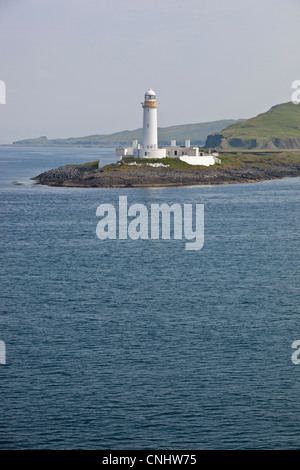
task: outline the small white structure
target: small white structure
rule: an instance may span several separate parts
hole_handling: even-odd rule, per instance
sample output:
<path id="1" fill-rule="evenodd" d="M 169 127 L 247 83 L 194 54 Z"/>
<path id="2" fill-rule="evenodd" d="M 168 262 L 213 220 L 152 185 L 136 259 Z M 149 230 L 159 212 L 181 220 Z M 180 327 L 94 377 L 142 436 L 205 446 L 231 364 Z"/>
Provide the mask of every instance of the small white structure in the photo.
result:
<path id="1" fill-rule="evenodd" d="M 213 165 L 216 163 L 221 163 L 220 159 L 217 159 L 219 161 L 216 161 L 216 159 L 217 158 L 211 155 L 202 155 L 200 156 L 181 156 L 179 159 L 191 165 L 195 165 L 208 166 Z"/>
<path id="2" fill-rule="evenodd" d="M 172 158 L 178 158 L 183 161 L 191 165 L 199 165 L 208 166 L 213 165 L 216 163 L 221 163 L 221 161 L 218 157 L 218 153 L 214 151 L 215 152 L 208 152 L 198 146 L 191 147 L 190 141 L 188 138 L 185 142 L 185 145 L 176 145 L 176 140 L 172 138 L 171 142 L 171 146 L 167 150 L 167 157 Z"/>
<path id="3" fill-rule="evenodd" d="M 116 149 L 116 156 L 123 158 L 137 158 L 160 159 L 168 157 L 171 158 L 177 158 L 191 165 L 202 165 L 206 166 L 213 165 L 216 163 L 221 163 L 217 152 L 210 153 L 212 152 L 205 153 L 205 151 L 199 147 L 191 147 L 191 143 L 189 139 L 186 140 L 184 146 L 177 146 L 175 138 L 171 140 L 171 146 L 167 148 L 158 148 L 157 127 L 157 111 L 158 105 L 155 92 L 151 88 L 146 91 L 144 102 L 141 103 L 143 108 L 143 139 L 142 144 L 139 144 L 137 139 L 134 139 L 131 147 Z"/>

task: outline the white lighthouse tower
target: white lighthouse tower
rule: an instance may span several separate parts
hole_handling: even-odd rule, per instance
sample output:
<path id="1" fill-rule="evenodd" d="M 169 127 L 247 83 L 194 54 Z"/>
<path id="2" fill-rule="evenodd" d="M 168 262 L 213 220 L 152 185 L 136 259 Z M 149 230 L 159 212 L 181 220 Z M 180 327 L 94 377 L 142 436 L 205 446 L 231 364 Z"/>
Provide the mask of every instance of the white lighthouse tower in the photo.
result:
<path id="1" fill-rule="evenodd" d="M 156 100 L 156 96 L 154 91 L 151 88 L 146 91 L 145 96 L 144 102 L 141 103 L 143 108 L 143 139 L 142 144 L 138 150 L 138 157 L 143 158 L 166 158 L 166 149 L 158 149 L 157 128 L 157 112 L 158 104 Z"/>
<path id="2" fill-rule="evenodd" d="M 141 103 L 143 108 L 143 149 L 157 149 L 157 108 L 158 106 L 155 93 L 152 89 L 148 89 L 145 95 L 145 99 L 143 103 Z"/>
<path id="3" fill-rule="evenodd" d="M 144 102 L 141 103 L 143 108 L 143 139 L 141 144 L 139 144 L 137 138 L 133 139 L 132 147 L 118 148 L 116 150 L 116 155 L 123 158 L 142 158 L 157 159 L 166 158 L 167 152 L 167 148 L 158 148 L 157 125 L 157 111 L 158 105 L 155 93 L 151 88 L 146 91 Z"/>

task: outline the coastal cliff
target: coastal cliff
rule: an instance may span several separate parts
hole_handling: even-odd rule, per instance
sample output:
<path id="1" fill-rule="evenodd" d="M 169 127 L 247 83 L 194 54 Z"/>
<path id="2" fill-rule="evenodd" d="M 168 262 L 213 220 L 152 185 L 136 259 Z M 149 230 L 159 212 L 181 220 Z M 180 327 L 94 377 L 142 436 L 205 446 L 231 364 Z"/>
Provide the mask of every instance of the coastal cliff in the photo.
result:
<path id="1" fill-rule="evenodd" d="M 206 142 L 205 146 L 208 147 L 221 149 L 229 151 L 233 149 L 272 149 L 300 149 L 300 106 L 289 102 L 274 106 L 264 113 L 260 114 L 256 117 L 239 122 L 229 126 L 222 131 L 218 131 L 208 136 Z"/>

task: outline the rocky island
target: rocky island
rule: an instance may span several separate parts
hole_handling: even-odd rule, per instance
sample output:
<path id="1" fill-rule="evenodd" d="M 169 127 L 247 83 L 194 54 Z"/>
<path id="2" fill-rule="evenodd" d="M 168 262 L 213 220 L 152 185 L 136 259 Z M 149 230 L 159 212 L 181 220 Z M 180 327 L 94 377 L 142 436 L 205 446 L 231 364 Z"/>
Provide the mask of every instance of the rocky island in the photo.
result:
<path id="1" fill-rule="evenodd" d="M 128 158 L 128 154 L 117 163 L 101 167 L 101 162 L 97 161 L 80 165 L 69 165 L 47 171 L 33 178 L 37 183 L 54 186 L 111 188 L 164 186 L 199 185 L 252 182 L 289 177 L 300 176 L 300 107 L 290 102 L 274 106 L 268 111 L 248 120 L 239 120 L 222 129 L 220 120 L 216 124 L 221 126 L 206 138 L 205 147 L 209 154 L 211 148 L 216 148 L 220 159 L 210 166 L 191 165 L 179 158 L 169 158 L 175 156 L 167 153 L 165 158 L 160 155 L 160 159 L 155 160 L 149 157 L 141 158 L 133 153 L 134 158 Z M 176 131 L 180 139 L 189 132 L 195 142 L 203 141 L 204 124 L 192 125 L 166 128 L 164 138 L 171 137 L 169 131 Z M 143 107 L 156 107 L 155 95 L 148 97 L 151 101 L 145 101 Z M 144 126 L 145 130 L 143 137 L 149 132 L 148 126 Z M 126 143 L 128 137 L 122 136 L 122 144 Z M 116 138 L 120 142 L 120 135 Z"/>
<path id="2" fill-rule="evenodd" d="M 208 167 L 191 166 L 179 160 L 167 158 L 159 161 L 163 166 L 150 166 L 154 161 L 150 160 L 141 162 L 133 160 L 124 161 L 98 168 L 98 161 L 79 165 L 66 165 L 43 173 L 33 178 L 40 184 L 55 186 L 97 188 L 174 186 L 193 185 L 201 185 L 256 182 L 271 179 L 300 176 L 300 151 L 279 152 L 274 151 L 262 152 L 249 152 L 225 153 L 220 154 L 221 164 Z"/>

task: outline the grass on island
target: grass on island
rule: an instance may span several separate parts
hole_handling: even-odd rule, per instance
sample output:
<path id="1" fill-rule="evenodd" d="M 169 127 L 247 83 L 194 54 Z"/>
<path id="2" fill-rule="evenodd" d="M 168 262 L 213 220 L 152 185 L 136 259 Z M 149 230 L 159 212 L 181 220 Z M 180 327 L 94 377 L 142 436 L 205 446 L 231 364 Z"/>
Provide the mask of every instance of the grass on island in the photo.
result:
<path id="1" fill-rule="evenodd" d="M 180 169 L 189 168 L 192 166 L 183 161 L 179 160 L 179 158 L 170 158 L 166 157 L 166 158 L 159 159 L 133 158 L 125 158 L 121 161 L 125 164 L 124 166 L 129 163 L 138 163 L 136 164 L 140 166 L 147 167 L 148 162 L 149 163 L 153 164 L 157 163 L 160 163 L 168 167 L 164 169 L 173 168 Z M 151 168 L 151 166 L 148 167 Z"/>
<path id="2" fill-rule="evenodd" d="M 171 169 L 186 170 L 200 169 L 206 172 L 211 172 L 218 168 L 229 169 L 247 167 L 252 167 L 265 168 L 296 163 L 300 164 L 300 151 L 258 151 L 254 152 L 248 151 L 242 151 L 240 152 L 220 152 L 219 157 L 222 163 L 209 166 L 209 167 L 197 165 L 190 165 L 178 158 L 148 159 L 141 159 L 127 158 L 122 160 L 123 164 L 121 165 L 114 163 L 99 168 L 100 172 L 113 170 L 117 171 L 126 172 L 140 167 L 147 168 L 151 171 L 157 168 L 149 166 L 146 163 L 161 163 L 169 166 L 160 168 L 166 171 Z M 74 164 L 69 166 L 75 167 L 79 169 L 94 170 L 98 170 L 99 159 L 95 161 L 78 165 Z M 134 162 L 138 165 L 127 165 Z"/>
<path id="3" fill-rule="evenodd" d="M 239 152 L 235 153 L 229 152 L 220 152 L 218 158 L 221 158 L 221 163 L 207 167 L 202 165 L 190 165 L 187 163 L 176 158 L 150 159 L 140 159 L 128 158 L 121 160 L 124 164 L 117 167 L 121 170 L 126 170 L 137 167 L 134 165 L 129 165 L 127 164 L 135 162 L 141 167 L 145 167 L 152 169 L 153 167 L 147 165 L 147 163 L 161 163 L 169 166 L 163 169 L 167 170 L 170 169 L 201 169 L 205 171 L 212 171 L 217 168 L 239 168 L 247 166 L 265 168 L 269 166 L 277 166 L 283 164 L 300 163 L 300 152 L 284 151 L 269 151 L 264 152 L 260 151 L 254 152 L 249 151 L 247 152 Z M 116 168 L 116 164 L 110 164 L 101 169 L 108 170 Z"/>
<path id="4" fill-rule="evenodd" d="M 240 152 L 236 153 L 224 152 L 219 153 L 219 158 L 221 159 L 221 163 L 218 167 L 225 168 L 238 168 L 247 166 L 252 167 L 266 168 L 270 166 L 278 166 L 283 164 L 300 163 L 300 152 L 283 151 L 257 152 Z"/>
<path id="5" fill-rule="evenodd" d="M 85 164 L 73 164 L 67 165 L 72 167 L 88 169 L 90 170 L 97 169 L 99 164 L 99 160 L 96 160 L 96 161 L 84 163 Z"/>

